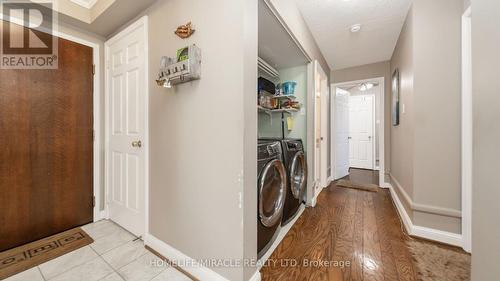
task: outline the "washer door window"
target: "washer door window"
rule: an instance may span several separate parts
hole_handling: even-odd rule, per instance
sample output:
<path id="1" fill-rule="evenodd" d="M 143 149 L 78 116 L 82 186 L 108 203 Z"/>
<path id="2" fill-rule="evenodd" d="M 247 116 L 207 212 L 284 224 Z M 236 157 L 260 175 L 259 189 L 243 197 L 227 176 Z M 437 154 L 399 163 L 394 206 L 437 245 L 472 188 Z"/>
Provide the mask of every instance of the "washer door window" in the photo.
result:
<path id="1" fill-rule="evenodd" d="M 279 221 L 281 221 L 286 192 L 286 174 L 285 169 L 281 161 L 276 159 L 269 162 L 264 168 L 261 175 L 259 183 L 259 216 L 263 225 L 267 227 L 272 227 Z"/>
<path id="2" fill-rule="evenodd" d="M 307 171 L 305 157 L 303 152 L 299 152 L 294 155 L 291 165 L 290 172 L 290 178 L 291 182 L 290 186 L 292 194 L 296 199 L 300 199 L 304 191 L 307 175 Z"/>

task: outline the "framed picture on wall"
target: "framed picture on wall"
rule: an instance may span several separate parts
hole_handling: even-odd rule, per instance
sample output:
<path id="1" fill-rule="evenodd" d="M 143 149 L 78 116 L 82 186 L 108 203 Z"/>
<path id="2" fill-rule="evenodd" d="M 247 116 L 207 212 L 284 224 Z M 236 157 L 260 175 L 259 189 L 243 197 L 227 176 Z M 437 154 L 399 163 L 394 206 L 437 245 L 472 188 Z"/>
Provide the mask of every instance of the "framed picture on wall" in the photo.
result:
<path id="1" fill-rule="evenodd" d="M 400 70 L 396 69 L 393 74 L 392 77 L 392 125 L 394 126 L 398 126 L 400 120 L 399 116 L 400 112 L 400 76 L 399 71 Z"/>

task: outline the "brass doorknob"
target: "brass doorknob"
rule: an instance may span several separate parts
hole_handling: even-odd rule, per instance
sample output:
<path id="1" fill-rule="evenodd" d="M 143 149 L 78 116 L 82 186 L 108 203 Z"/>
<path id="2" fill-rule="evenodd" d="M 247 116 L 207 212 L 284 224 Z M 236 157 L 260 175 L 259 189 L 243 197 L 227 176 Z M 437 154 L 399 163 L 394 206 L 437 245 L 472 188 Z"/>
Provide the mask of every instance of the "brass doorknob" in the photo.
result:
<path id="1" fill-rule="evenodd" d="M 138 148 L 142 147 L 142 143 L 139 139 L 139 141 L 133 141 L 132 143 L 132 147 L 140 147 Z"/>

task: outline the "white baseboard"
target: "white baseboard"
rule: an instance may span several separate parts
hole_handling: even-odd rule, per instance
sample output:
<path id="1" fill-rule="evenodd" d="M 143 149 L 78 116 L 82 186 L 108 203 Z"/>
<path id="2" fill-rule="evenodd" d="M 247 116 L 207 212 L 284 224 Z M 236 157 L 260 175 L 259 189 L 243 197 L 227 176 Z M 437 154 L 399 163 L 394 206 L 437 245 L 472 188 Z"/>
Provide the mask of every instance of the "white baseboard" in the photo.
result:
<path id="1" fill-rule="evenodd" d="M 463 248 L 463 239 L 461 234 L 457 234 L 425 227 L 419 226 L 414 225 L 412 231 L 412 235 L 435 241 Z"/>
<path id="2" fill-rule="evenodd" d="M 100 213 L 100 219 L 109 219 L 107 210 L 102 210 Z"/>
<path id="3" fill-rule="evenodd" d="M 328 188 L 326 187 L 330 186 L 330 184 L 334 181 L 334 177 L 332 176 L 328 178 L 327 181 L 327 186 L 324 188 Z"/>
<path id="4" fill-rule="evenodd" d="M 249 280 L 250 281 L 261 281 L 261 275 L 259 270 L 257 270 L 254 274 Z"/>
<path id="5" fill-rule="evenodd" d="M 96 222 L 104 219 L 108 219 L 107 211 L 105 210 L 100 210 L 96 213 L 95 214 L 93 220 L 93 222 Z"/>
<path id="6" fill-rule="evenodd" d="M 308 205 L 310 207 L 315 207 L 317 202 L 317 196 L 314 196 L 311 200 Z"/>
<path id="7" fill-rule="evenodd" d="M 312 198 L 307 198 L 306 205 L 306 206 L 311 207 L 315 207 L 317 202 L 317 198 L 324 188 L 323 189 L 320 182 L 314 182 L 311 187 L 313 189 L 312 193 L 313 192 Z"/>
<path id="8" fill-rule="evenodd" d="M 201 280 L 228 281 L 229 280 L 214 271 L 208 268 L 201 265 L 195 260 L 169 245 L 150 234 L 145 235 L 144 243 L 148 246 L 156 251 L 170 261 L 178 264 L 178 266 L 198 279 Z M 255 280 L 260 280 L 260 273 L 259 278 Z"/>
<path id="9" fill-rule="evenodd" d="M 382 188 L 389 189 L 393 186 L 391 184 L 386 182 L 382 182 L 381 184 L 380 182 L 380 187 Z"/>
<path id="10" fill-rule="evenodd" d="M 385 188 L 389 188 L 391 196 L 395 204 L 404 226 L 406 230 L 410 235 L 451 245 L 461 247 L 463 248 L 463 240 L 462 235 L 454 233 L 438 230 L 432 228 L 417 226 L 413 224 L 396 192 L 391 184 L 387 183 L 388 186 Z"/>
<path id="11" fill-rule="evenodd" d="M 386 183 L 387 184 L 390 191 L 391 196 L 396 206 L 397 212 L 398 212 L 400 217 L 407 232 L 410 234 L 412 233 L 413 224 L 397 194 L 393 187 L 390 184 Z"/>
<path id="12" fill-rule="evenodd" d="M 315 189 L 317 188 L 315 187 L 313 199 L 312 197 L 310 204 L 307 206 L 314 207 L 315 207 L 317 203 L 317 198 L 321 192 L 322 192 L 324 188 L 320 188 L 322 187 L 320 185 L 319 188 Z"/>

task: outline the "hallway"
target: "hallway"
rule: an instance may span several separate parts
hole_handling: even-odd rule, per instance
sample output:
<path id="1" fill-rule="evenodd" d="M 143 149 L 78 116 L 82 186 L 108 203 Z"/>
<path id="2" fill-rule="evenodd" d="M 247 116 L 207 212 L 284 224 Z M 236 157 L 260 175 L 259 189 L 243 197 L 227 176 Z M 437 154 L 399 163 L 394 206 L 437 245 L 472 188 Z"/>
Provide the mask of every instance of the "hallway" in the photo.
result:
<path id="1" fill-rule="evenodd" d="M 348 280 L 417 280 L 411 254 L 406 244 L 409 239 L 403 232 L 402 227 L 388 190 L 381 189 L 376 193 L 338 187 L 333 183 L 319 195 L 317 206 L 313 208 L 307 208 L 303 214 L 285 237 L 262 270 L 262 280 Z M 364 170 L 351 169 L 350 180 L 367 183 L 378 183 L 378 177 L 376 172 Z M 330 264 L 307 266 L 306 261 L 331 261 Z M 295 266 L 285 266 L 286 261 L 296 260 L 299 265 Z"/>

